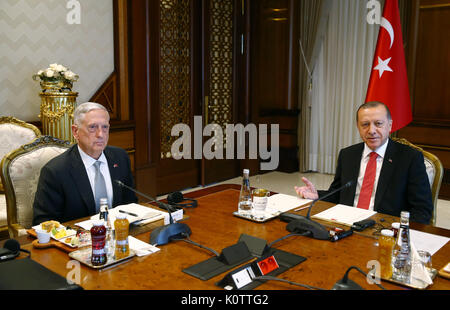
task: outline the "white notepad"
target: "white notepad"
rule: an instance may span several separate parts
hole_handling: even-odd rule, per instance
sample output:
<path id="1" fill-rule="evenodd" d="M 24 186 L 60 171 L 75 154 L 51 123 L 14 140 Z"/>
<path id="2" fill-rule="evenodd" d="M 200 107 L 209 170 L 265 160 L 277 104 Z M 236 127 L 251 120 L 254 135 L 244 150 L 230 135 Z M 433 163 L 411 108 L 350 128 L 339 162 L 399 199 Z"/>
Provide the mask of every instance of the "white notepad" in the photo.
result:
<path id="1" fill-rule="evenodd" d="M 311 217 L 316 218 L 336 223 L 350 226 L 354 223 L 368 218 L 377 213 L 375 211 L 367 210 L 345 205 L 339 204 L 337 205 L 317 214 Z"/>
<path id="2" fill-rule="evenodd" d="M 109 218 L 112 224 L 114 222 L 118 214 L 120 214 L 122 210 L 130 223 L 139 222 L 137 221 L 152 219 L 156 220 L 158 219 L 162 219 L 165 212 L 161 211 L 151 208 L 135 203 L 131 203 L 129 204 L 116 206 L 115 208 L 109 209 Z M 91 217 L 92 220 L 99 219 L 99 213 Z"/>
<path id="3" fill-rule="evenodd" d="M 108 213 L 110 222 L 112 224 L 112 228 L 114 231 L 114 226 L 113 224 L 116 218 L 116 215 L 120 213 L 119 209 L 120 210 L 133 214 L 134 215 L 126 214 L 127 218 L 130 224 L 132 223 L 136 225 L 142 225 L 159 220 L 164 218 L 167 212 L 162 211 L 147 207 L 135 203 L 131 203 L 126 205 L 120 205 L 114 208 L 110 209 Z M 99 214 L 94 215 L 88 220 L 76 223 L 74 224 L 86 230 L 90 230 L 92 226 L 94 221 L 99 219 Z"/>

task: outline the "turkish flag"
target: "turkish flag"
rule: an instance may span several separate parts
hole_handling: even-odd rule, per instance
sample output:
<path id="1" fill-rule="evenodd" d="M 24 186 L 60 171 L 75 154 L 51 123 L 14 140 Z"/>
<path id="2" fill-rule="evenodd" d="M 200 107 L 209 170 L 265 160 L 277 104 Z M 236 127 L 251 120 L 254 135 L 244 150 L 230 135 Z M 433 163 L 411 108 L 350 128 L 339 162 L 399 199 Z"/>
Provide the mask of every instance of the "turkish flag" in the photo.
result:
<path id="1" fill-rule="evenodd" d="M 406 67 L 404 53 L 399 11 L 397 0 L 386 0 L 381 21 L 379 33 L 366 98 L 365 102 L 375 101 L 379 101 L 387 105 L 391 113 L 393 123 L 391 133 L 409 124 L 412 120 L 412 114 Z"/>

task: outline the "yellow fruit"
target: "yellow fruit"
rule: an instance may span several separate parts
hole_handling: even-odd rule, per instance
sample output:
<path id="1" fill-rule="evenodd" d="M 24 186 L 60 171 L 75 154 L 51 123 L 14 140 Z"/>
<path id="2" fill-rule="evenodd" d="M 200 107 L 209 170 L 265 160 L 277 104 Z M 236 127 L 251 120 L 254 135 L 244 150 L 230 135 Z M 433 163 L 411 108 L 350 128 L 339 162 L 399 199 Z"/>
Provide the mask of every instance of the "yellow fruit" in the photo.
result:
<path id="1" fill-rule="evenodd" d="M 57 239 L 58 239 L 62 238 L 66 236 L 66 232 L 65 229 L 63 229 L 59 231 L 53 236 Z"/>

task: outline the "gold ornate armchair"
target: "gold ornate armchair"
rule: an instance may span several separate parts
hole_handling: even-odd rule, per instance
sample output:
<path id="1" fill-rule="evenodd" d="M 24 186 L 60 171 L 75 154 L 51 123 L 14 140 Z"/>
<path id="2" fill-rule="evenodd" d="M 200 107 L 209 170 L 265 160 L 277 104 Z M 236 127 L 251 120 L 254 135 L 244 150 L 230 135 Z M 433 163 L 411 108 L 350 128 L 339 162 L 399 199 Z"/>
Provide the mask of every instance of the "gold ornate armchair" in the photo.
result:
<path id="1" fill-rule="evenodd" d="M 36 138 L 41 135 L 40 130 L 35 126 L 13 117 L 9 116 L 0 117 L 0 161 L 7 154 L 23 145 L 32 141 Z M 4 194 L 4 187 L 2 182 L 0 179 L 0 232 L 2 236 L 7 230 L 7 219 L 6 198 Z"/>
<path id="2" fill-rule="evenodd" d="M 434 227 L 436 224 L 436 215 L 437 203 L 439 192 L 441 186 L 443 175 L 443 166 L 441 162 L 438 157 L 431 153 L 414 144 L 403 138 L 391 138 L 395 141 L 409 146 L 418 150 L 422 152 L 424 156 L 424 161 L 429 180 L 432 193 L 432 200 L 434 208 L 431 223 Z"/>
<path id="3" fill-rule="evenodd" d="M 41 169 L 49 160 L 67 150 L 71 145 L 70 141 L 65 141 L 49 136 L 42 136 L 37 138 L 32 142 L 24 145 L 4 157 L 0 165 L 1 169 L 1 178 L 5 187 L 7 210 L 7 218 L 9 233 L 11 238 L 24 234 L 25 230 L 32 226 L 33 208 L 33 204 Z"/>

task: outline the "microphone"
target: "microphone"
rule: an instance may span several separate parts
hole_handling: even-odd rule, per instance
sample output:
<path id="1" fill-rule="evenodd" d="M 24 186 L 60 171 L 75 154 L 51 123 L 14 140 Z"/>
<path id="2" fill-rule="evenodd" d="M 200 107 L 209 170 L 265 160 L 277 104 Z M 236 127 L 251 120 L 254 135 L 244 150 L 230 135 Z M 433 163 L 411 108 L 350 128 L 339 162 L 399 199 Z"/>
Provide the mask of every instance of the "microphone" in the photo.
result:
<path id="1" fill-rule="evenodd" d="M 329 233 L 327 229 L 321 224 L 310 219 L 310 213 L 312 208 L 316 202 L 324 199 L 329 197 L 334 194 L 342 190 L 351 186 L 355 183 L 353 179 L 342 186 L 336 189 L 325 195 L 314 200 L 311 204 L 308 209 L 307 216 L 296 215 L 294 220 L 289 222 L 286 228 L 289 232 L 294 232 L 298 233 L 308 231 L 306 232 L 310 232 L 310 237 L 321 240 L 329 240 Z"/>
<path id="2" fill-rule="evenodd" d="M 178 239 L 189 236 L 192 232 L 188 225 L 181 223 L 174 222 L 171 214 L 172 210 L 171 206 L 165 203 L 158 201 L 150 196 L 146 195 L 135 189 L 126 185 L 119 180 L 114 180 L 118 185 L 132 191 L 137 194 L 158 204 L 159 207 L 168 211 L 170 222 L 168 225 L 161 226 L 156 228 L 151 232 L 150 237 L 150 245 L 163 245 L 168 243 L 173 239 Z"/>
<path id="3" fill-rule="evenodd" d="M 342 191 L 344 189 L 349 187 L 353 185 L 354 181 L 355 180 L 350 180 L 352 181 L 348 181 L 347 183 L 331 192 L 325 195 L 314 200 L 313 201 L 308 210 L 307 217 L 309 220 L 310 216 L 310 212 L 314 204 L 318 201 L 322 200 L 331 196 L 338 192 Z"/>
<path id="4" fill-rule="evenodd" d="M 127 185 L 121 181 L 119 180 L 113 180 L 120 186 L 126 188 L 143 197 L 149 200 L 151 201 L 149 202 L 155 202 L 158 206 L 160 208 L 165 210 L 169 212 L 169 214 L 174 211 L 171 205 L 167 204 L 163 202 L 158 201 L 155 199 L 133 188 Z"/>
<path id="5" fill-rule="evenodd" d="M 350 271 L 353 269 L 357 270 L 367 278 L 367 274 L 359 268 L 356 266 L 352 266 L 347 269 L 347 270 L 342 279 L 336 282 L 332 288 L 332 290 L 363 290 L 363 289 L 360 285 L 353 281 L 348 277 Z M 377 285 L 377 286 L 384 290 L 386 289 L 380 284 L 376 282 L 373 283 Z"/>
<path id="6" fill-rule="evenodd" d="M 31 255 L 30 251 L 23 249 L 20 248 L 20 245 L 18 241 L 14 239 L 9 239 L 4 243 L 4 247 L 0 249 L 0 262 L 1 262 L 13 259 L 20 255 L 20 251 L 25 252 Z"/>
<path id="7" fill-rule="evenodd" d="M 352 267 L 348 268 L 342 279 L 336 282 L 332 289 L 333 290 L 363 290 L 363 288 L 355 282 L 349 279 L 348 276 L 349 272 L 353 269 L 357 270 L 365 275 L 366 275 L 362 270 L 355 266 L 350 266 Z"/>

